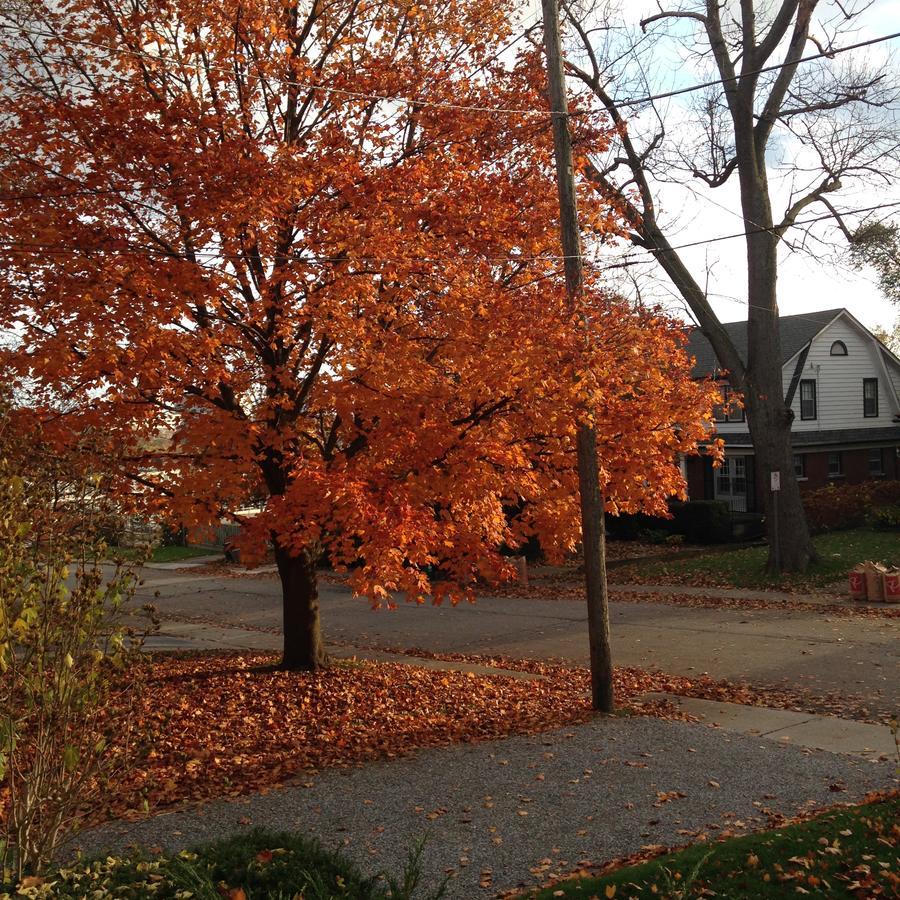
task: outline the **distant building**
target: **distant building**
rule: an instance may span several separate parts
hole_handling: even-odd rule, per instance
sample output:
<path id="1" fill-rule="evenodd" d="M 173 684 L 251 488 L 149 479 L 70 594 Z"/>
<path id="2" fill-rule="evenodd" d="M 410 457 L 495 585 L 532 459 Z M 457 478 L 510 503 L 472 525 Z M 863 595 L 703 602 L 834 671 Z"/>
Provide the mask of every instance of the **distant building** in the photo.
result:
<path id="1" fill-rule="evenodd" d="M 780 318 L 784 394 L 794 413 L 792 436 L 795 472 L 803 491 L 832 483 L 856 484 L 869 479 L 900 479 L 900 360 L 844 308 Z M 695 358 L 695 377 L 716 377 L 721 383 L 722 403 L 716 410 L 718 436 L 725 441 L 725 462 L 716 470 L 707 457 L 692 457 L 685 460 L 689 494 L 692 499 L 721 499 L 736 513 L 763 510 L 764 474 L 757 472 L 754 451 L 743 410 L 729 400 L 730 388 L 710 344 L 697 328 L 691 334 L 688 350 Z M 723 325 L 740 353 L 746 359 L 746 321 Z"/>

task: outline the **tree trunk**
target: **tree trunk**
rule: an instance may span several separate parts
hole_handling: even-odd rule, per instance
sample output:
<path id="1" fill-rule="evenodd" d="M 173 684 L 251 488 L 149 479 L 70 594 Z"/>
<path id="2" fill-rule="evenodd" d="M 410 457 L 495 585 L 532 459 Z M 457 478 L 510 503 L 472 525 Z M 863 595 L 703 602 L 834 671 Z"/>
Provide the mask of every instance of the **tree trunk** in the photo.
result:
<path id="1" fill-rule="evenodd" d="M 759 476 L 762 480 L 769 542 L 768 572 L 804 572 L 817 555 L 811 540 L 795 474 L 791 439 L 792 411 L 784 401 L 783 366 L 777 298 L 778 237 L 771 231 L 758 230 L 747 234 L 748 300 L 747 364 L 744 383 L 736 385 L 744 394 L 748 425 L 752 436 Z M 742 206 L 746 220 L 766 228 L 772 228 L 772 218 L 763 159 L 755 172 L 750 165 L 742 167 L 740 175 Z M 771 472 L 780 472 L 780 488 L 776 497 L 770 486 Z M 743 151 L 749 155 L 753 150 L 752 145 Z"/>
<path id="2" fill-rule="evenodd" d="M 791 413 L 778 395 L 772 401 L 756 398 L 754 413 L 747 417 L 756 456 L 757 470 L 763 489 L 769 548 L 769 553 L 766 568 L 771 575 L 780 572 L 804 572 L 817 555 L 809 533 L 798 484 L 795 474 L 791 438 Z M 780 472 L 780 490 L 776 495 L 770 488 L 771 472 Z"/>
<path id="3" fill-rule="evenodd" d="M 275 556 L 282 587 L 284 648 L 281 668 L 288 670 L 316 671 L 327 665 L 328 660 L 321 634 L 315 561 L 307 550 L 295 555 L 275 543 Z"/>
<path id="4" fill-rule="evenodd" d="M 588 621 L 591 680 L 592 708 L 607 713 L 614 712 L 614 688 L 610 636 L 605 548 L 605 520 L 603 499 L 599 487 L 596 436 L 594 428 L 583 423 L 577 427 L 578 464 Z"/>

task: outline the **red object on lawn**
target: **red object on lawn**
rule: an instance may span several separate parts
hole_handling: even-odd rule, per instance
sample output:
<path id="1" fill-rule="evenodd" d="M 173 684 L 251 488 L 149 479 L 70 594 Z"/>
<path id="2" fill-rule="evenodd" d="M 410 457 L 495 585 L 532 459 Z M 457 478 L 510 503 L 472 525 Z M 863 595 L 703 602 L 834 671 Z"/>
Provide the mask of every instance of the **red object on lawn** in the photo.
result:
<path id="1" fill-rule="evenodd" d="M 900 603 L 900 569 L 895 568 L 883 574 L 884 590 L 884 598 L 885 602 L 894 603 Z"/>
<path id="2" fill-rule="evenodd" d="M 857 565 L 849 574 L 849 586 L 851 599 L 856 600 L 867 600 L 867 591 L 865 571 L 863 565 Z"/>

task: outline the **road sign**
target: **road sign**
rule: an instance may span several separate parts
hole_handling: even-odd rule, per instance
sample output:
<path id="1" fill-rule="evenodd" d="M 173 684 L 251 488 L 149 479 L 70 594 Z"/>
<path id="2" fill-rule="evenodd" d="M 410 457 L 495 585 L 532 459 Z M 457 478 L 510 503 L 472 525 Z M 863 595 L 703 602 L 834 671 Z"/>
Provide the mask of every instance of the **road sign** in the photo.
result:
<path id="1" fill-rule="evenodd" d="M 780 491 L 781 484 L 780 479 L 780 471 L 772 471 L 770 474 L 770 486 L 772 491 L 776 492 Z"/>

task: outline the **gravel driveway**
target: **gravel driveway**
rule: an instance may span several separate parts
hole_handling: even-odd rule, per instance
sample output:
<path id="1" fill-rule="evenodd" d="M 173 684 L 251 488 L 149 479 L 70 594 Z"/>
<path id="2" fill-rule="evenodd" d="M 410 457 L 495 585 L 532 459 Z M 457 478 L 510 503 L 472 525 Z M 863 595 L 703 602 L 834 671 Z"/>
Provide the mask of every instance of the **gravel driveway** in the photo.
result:
<path id="1" fill-rule="evenodd" d="M 432 886 L 450 874 L 447 897 L 462 900 L 492 896 L 498 889 L 538 883 L 550 873 L 572 870 L 583 860 L 599 862 L 639 850 L 644 844 L 683 844 L 701 829 L 714 837 L 720 830 L 761 822 L 764 808 L 790 814 L 807 807 L 861 799 L 867 791 L 895 786 L 895 766 L 817 751 L 808 751 L 752 737 L 724 733 L 707 726 L 637 717 L 596 720 L 581 726 L 535 736 L 425 751 L 397 760 L 323 772 L 308 786 L 296 785 L 235 801 L 222 801 L 129 824 L 111 824 L 80 835 L 77 844 L 89 854 L 135 844 L 175 849 L 214 839 L 257 825 L 273 829 L 303 830 L 319 837 L 327 847 L 340 847 L 367 872 L 399 871 L 410 847 L 427 834 L 424 852 L 425 883 Z"/>

